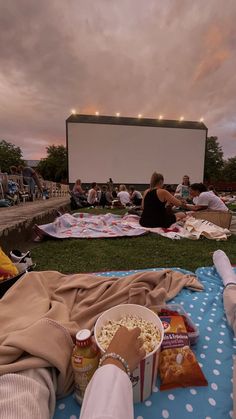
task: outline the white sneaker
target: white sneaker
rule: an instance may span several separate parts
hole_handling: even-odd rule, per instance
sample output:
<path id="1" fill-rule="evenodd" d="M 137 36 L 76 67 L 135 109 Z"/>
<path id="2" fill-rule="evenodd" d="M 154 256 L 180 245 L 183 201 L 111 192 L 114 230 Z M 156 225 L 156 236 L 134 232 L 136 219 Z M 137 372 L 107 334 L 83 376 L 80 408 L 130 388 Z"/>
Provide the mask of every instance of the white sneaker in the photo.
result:
<path id="1" fill-rule="evenodd" d="M 18 262 L 14 262 L 14 264 L 18 271 L 18 273 L 27 272 L 25 271 L 29 268 L 28 267 L 27 263 Z"/>
<path id="2" fill-rule="evenodd" d="M 26 269 L 31 266 L 33 265 L 33 263 L 31 257 L 30 251 L 25 252 L 27 253 L 23 253 L 19 250 L 17 249 L 13 249 L 15 250 L 10 251 L 10 257 L 12 261 L 15 265 L 22 264 L 22 266 L 26 266 Z M 22 272 L 22 269 L 19 270 L 18 266 L 16 266 L 19 271 Z"/>

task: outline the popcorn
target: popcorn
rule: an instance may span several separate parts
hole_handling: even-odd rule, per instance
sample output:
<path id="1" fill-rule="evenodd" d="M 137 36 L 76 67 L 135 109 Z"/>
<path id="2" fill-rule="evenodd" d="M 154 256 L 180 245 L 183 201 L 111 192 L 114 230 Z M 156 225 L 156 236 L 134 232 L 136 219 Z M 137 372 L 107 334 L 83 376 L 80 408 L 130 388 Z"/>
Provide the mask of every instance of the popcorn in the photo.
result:
<path id="1" fill-rule="evenodd" d="M 144 342 L 143 346 L 147 354 L 153 351 L 158 344 L 160 343 L 161 339 L 161 334 L 159 329 L 151 322 L 145 320 L 140 317 L 133 315 L 125 315 L 118 321 L 111 320 L 106 323 L 101 329 L 99 334 L 97 338 L 99 343 L 105 352 L 108 347 L 113 337 L 120 326 L 124 326 L 129 329 L 132 329 L 138 327 L 142 330 L 140 336 Z"/>

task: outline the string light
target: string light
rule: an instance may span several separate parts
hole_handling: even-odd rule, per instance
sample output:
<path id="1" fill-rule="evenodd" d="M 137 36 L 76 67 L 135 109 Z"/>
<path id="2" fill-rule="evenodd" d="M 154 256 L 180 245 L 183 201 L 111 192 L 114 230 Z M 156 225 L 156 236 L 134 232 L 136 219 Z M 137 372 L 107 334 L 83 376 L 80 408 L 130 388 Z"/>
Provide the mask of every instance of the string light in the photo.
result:
<path id="1" fill-rule="evenodd" d="M 79 112 L 75 109 L 71 109 L 71 114 L 73 115 L 77 115 Z M 159 120 L 162 120 L 164 118 L 162 114 L 161 113 L 158 117 Z M 204 122 L 204 118 L 202 116 L 199 120 L 200 123 L 203 123 Z M 179 121 L 184 121 L 184 116 L 180 116 L 179 119 Z M 138 114 L 138 118 L 140 119 L 144 116 L 141 114 L 142 113 Z M 120 112 L 116 112 L 116 117 L 120 117 Z M 97 116 L 101 115 L 100 114 L 99 111 L 96 111 L 95 114 Z"/>

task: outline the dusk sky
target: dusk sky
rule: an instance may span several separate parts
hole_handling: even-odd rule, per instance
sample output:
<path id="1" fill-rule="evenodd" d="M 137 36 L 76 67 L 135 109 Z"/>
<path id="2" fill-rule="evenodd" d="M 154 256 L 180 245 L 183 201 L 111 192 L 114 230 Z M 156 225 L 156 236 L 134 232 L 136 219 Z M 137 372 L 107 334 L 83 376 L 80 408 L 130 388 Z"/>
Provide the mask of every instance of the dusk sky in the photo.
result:
<path id="1" fill-rule="evenodd" d="M 167 119 L 178 119 L 182 114 L 186 120 L 199 120 L 202 116 L 209 130 L 207 134 L 217 136 L 226 158 L 236 155 L 236 0 L 57 0 L 0 0 L 0 138 L 20 146 L 25 159 L 37 159 L 46 156 L 46 146 L 52 144 L 65 144 L 65 120 L 74 108 L 81 113 L 94 113 L 97 109 L 101 114 L 112 115 L 119 111 L 122 116 L 137 116 L 140 112 L 143 116 L 154 118 L 161 114 Z"/>

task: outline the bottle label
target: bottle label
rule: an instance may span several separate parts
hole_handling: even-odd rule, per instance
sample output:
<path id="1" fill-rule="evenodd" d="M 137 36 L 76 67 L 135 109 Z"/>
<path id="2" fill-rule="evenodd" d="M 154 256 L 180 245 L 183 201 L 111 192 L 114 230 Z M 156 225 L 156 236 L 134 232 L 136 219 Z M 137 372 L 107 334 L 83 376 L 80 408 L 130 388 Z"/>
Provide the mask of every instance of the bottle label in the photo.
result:
<path id="1" fill-rule="evenodd" d="M 84 356 L 78 352 L 81 350 L 77 347 L 72 355 L 72 364 L 74 375 L 74 380 L 75 394 L 76 400 L 80 403 L 82 402 L 83 398 L 86 388 L 94 373 L 98 367 L 99 359 L 99 354 L 96 347 L 96 352 L 92 346 L 88 349 L 89 353 L 87 352 Z"/>

